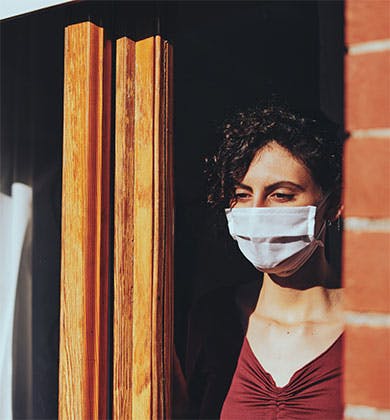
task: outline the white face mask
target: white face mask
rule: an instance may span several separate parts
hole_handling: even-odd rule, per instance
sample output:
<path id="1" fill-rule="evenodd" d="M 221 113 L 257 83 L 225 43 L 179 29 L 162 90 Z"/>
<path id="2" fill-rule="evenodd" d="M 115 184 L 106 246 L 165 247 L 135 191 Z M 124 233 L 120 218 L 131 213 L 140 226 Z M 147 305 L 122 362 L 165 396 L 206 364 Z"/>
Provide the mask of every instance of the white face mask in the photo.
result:
<path id="1" fill-rule="evenodd" d="M 244 255 L 258 270 L 284 277 L 290 276 L 300 269 L 312 255 L 318 246 L 325 246 L 320 238 L 325 228 L 326 222 L 324 221 L 316 236 L 316 213 L 318 208 L 322 207 L 326 200 L 326 197 L 318 207 L 313 206 L 297 207 L 280 207 L 234 208 L 225 210 L 230 234 L 236 240 L 241 251 Z"/>

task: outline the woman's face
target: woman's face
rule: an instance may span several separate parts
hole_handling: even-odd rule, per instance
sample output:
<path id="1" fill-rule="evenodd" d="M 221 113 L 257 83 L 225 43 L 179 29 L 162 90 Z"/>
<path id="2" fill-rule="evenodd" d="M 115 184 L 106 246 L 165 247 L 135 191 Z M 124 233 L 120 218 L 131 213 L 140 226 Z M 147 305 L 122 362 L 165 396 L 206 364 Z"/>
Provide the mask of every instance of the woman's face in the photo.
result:
<path id="1" fill-rule="evenodd" d="M 233 206 L 237 208 L 250 207 L 296 206 L 317 205 L 321 200 L 323 196 L 320 188 L 314 181 L 308 169 L 287 150 L 275 142 L 271 142 L 258 151 L 250 165 L 248 171 L 240 184 L 236 186 Z"/>

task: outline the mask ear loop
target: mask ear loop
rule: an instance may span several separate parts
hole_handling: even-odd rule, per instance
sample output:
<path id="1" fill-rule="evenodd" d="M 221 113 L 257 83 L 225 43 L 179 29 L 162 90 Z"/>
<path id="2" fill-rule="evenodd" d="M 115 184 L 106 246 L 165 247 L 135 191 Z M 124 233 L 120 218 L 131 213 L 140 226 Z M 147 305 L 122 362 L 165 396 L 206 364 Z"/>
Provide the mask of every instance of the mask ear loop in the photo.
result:
<path id="1" fill-rule="evenodd" d="M 318 210 L 323 208 L 327 202 L 327 201 L 331 195 L 332 193 L 333 192 L 328 192 L 323 198 L 317 206 L 316 206 Z"/>
<path id="2" fill-rule="evenodd" d="M 325 230 L 326 226 L 326 223 L 325 220 L 321 227 L 318 233 L 315 238 L 316 244 L 317 242 L 318 246 L 324 247 L 325 246 L 323 241 L 320 239 L 319 239 L 322 235 Z"/>
<path id="3" fill-rule="evenodd" d="M 326 227 L 330 227 L 332 225 L 332 221 L 330 220 L 324 220 L 320 229 L 318 233 L 315 238 L 319 243 L 320 246 L 324 247 L 324 245 L 323 241 L 319 239 L 324 231 Z M 320 210 L 323 210 L 331 194 L 331 192 L 328 192 L 317 206 L 316 215 L 318 214 Z"/>

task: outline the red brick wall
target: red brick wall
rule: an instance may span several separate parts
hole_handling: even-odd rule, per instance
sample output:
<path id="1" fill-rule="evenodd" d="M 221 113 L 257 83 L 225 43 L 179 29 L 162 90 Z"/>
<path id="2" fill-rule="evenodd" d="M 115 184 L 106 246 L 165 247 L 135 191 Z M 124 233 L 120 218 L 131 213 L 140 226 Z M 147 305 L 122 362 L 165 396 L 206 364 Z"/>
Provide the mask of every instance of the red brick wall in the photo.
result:
<path id="1" fill-rule="evenodd" d="M 346 129 L 350 134 L 345 147 L 344 181 L 345 229 L 343 244 L 343 280 L 346 292 L 345 307 L 346 312 L 345 369 L 344 394 L 345 402 L 345 420 L 390 419 L 390 236 L 390 79 L 390 0 L 345 0 L 345 40 L 347 51 L 345 58 L 345 115 Z"/>

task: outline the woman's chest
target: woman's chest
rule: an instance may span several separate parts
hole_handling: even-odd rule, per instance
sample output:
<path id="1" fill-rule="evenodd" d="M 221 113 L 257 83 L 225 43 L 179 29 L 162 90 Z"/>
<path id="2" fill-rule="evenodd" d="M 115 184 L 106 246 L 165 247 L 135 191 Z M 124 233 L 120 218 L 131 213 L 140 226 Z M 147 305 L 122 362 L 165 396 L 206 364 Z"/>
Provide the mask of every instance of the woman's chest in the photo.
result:
<path id="1" fill-rule="evenodd" d="M 308 365 L 320 357 L 332 347 L 340 336 L 342 332 L 342 326 L 335 324 L 324 324 L 318 325 L 312 324 L 306 325 L 288 326 L 274 325 L 264 322 L 254 322 L 250 320 L 247 333 L 247 339 L 250 349 L 260 365 L 271 377 L 277 387 L 283 387 L 288 384 L 296 372 Z"/>

